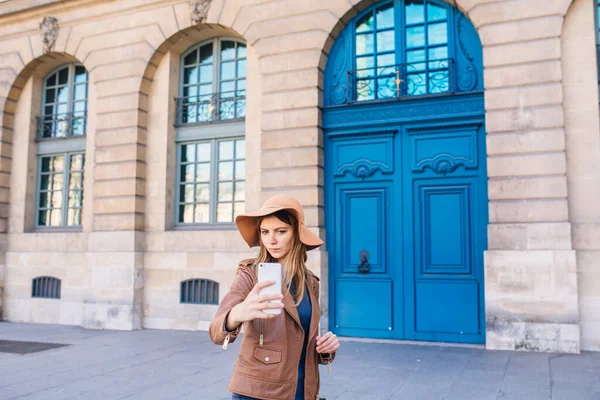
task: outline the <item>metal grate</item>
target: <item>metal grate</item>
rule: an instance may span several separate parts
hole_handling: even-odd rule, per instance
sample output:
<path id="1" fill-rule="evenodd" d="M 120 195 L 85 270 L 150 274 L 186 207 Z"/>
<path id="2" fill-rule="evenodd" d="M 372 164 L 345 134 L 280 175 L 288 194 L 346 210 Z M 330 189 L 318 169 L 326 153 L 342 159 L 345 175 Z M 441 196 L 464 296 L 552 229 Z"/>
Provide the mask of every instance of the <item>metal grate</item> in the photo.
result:
<path id="1" fill-rule="evenodd" d="M 49 298 L 60 299 L 61 293 L 61 280 L 53 277 L 48 277 L 38 277 L 33 279 L 32 286 L 32 297 L 41 298 Z"/>
<path id="2" fill-rule="evenodd" d="M 180 303 L 196 304 L 205 304 L 218 305 L 219 297 L 219 284 L 215 281 L 204 279 L 189 279 L 191 280 L 182 281 L 181 284 Z"/>

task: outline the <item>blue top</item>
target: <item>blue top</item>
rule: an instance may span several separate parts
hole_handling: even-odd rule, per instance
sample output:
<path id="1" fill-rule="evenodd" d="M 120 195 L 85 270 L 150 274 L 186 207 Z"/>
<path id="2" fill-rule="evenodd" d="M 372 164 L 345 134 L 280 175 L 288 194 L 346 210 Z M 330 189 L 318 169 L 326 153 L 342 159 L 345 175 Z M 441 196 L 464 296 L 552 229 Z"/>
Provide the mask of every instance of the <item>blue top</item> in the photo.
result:
<path id="1" fill-rule="evenodd" d="M 302 327 L 305 333 L 304 337 L 304 341 L 298 368 L 298 379 L 295 400 L 304 400 L 304 388 L 305 366 L 305 360 L 312 312 L 312 308 L 310 298 L 307 290 L 305 286 L 303 299 L 298 306 L 297 309 Z M 294 284 L 293 282 L 290 291 L 292 295 L 296 293 Z"/>

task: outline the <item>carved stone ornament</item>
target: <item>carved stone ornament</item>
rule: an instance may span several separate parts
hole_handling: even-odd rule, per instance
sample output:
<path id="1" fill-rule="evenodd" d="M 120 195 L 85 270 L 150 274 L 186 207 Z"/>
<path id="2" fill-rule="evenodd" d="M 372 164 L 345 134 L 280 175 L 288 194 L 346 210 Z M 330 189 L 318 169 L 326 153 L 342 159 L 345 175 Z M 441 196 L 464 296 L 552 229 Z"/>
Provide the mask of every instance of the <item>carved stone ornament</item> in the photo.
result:
<path id="1" fill-rule="evenodd" d="M 59 27 L 57 18 L 48 16 L 47 15 L 39 25 L 44 49 L 44 53 L 48 53 L 52 51 L 58 37 L 59 31 Z"/>
<path id="2" fill-rule="evenodd" d="M 192 25 L 196 25 L 205 22 L 207 17 L 208 11 L 212 0 L 187 0 L 190 8 L 190 16 Z"/>

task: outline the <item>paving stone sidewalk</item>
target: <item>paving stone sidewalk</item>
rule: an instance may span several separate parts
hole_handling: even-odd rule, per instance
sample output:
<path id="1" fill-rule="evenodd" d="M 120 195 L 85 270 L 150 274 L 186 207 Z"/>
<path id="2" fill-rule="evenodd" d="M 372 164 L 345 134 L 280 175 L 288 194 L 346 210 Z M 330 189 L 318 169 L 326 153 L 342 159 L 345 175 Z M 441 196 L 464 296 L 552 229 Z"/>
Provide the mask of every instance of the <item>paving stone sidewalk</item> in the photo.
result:
<path id="1" fill-rule="evenodd" d="M 239 340 L 225 351 L 211 343 L 206 332 L 141 330 L 131 332 L 86 330 L 78 327 L 0 322 L 0 340 L 12 340 L 69 344 L 69 346 L 21 355 L 0 352 L 0 400 L 13 399 L 103 399 L 231 399 L 226 386 L 239 348 Z M 399 344 L 351 342 L 344 341 L 330 376 L 323 366 L 321 396 L 327 399 L 466 400 L 600 400 L 600 353 L 584 353 L 580 355 L 568 355 L 489 351 L 483 349 Z"/>

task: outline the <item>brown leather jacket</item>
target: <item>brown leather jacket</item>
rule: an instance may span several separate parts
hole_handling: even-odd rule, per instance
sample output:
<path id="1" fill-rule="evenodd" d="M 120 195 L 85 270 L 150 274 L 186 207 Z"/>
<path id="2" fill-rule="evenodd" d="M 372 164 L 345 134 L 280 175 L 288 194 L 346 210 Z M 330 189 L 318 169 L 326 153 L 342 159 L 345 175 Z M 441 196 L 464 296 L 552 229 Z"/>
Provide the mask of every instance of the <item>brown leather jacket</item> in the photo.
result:
<path id="1" fill-rule="evenodd" d="M 229 386 L 230 391 L 259 399 L 278 400 L 293 400 L 296 392 L 298 367 L 304 339 L 304 333 L 292 295 L 288 294 L 283 299 L 284 311 L 276 317 L 268 320 L 255 320 L 244 323 L 244 332 L 242 344 Z M 228 343 L 233 342 L 238 335 L 241 327 L 230 333 L 226 332 L 224 326 L 226 318 L 232 308 L 243 301 L 256 284 L 256 277 L 254 260 L 244 260 L 240 264 L 230 290 L 224 297 L 210 326 L 209 333 L 212 341 L 226 348 Z M 330 364 L 336 355 L 322 355 L 316 352 L 316 339 L 320 317 L 319 298 L 319 280 L 311 271 L 307 279 L 307 285 L 312 307 L 312 311 L 306 356 L 305 377 L 305 400 L 317 400 L 320 385 L 318 364 Z"/>

